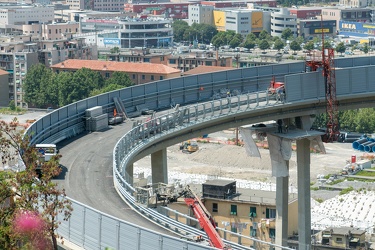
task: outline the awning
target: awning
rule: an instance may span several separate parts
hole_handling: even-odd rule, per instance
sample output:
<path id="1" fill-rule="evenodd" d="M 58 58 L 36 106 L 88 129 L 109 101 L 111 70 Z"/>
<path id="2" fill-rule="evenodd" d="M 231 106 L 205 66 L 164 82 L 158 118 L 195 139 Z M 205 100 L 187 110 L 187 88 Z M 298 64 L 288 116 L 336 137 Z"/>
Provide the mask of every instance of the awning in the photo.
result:
<path id="1" fill-rule="evenodd" d="M 324 238 L 328 238 L 333 237 L 329 234 L 323 234 L 322 237 Z"/>
<path id="2" fill-rule="evenodd" d="M 360 239 L 358 238 L 352 238 L 351 237 L 350 242 L 359 242 Z"/>

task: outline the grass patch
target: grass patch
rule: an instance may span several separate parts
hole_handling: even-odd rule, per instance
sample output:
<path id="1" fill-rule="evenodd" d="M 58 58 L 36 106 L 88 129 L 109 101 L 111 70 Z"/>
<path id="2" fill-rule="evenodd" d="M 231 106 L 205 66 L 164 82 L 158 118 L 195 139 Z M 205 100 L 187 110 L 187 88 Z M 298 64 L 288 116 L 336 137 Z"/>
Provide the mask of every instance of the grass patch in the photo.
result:
<path id="1" fill-rule="evenodd" d="M 26 113 L 26 110 L 24 109 L 22 109 L 18 107 L 14 108 L 16 109 L 6 108 L 1 108 L 0 110 L 0 114 L 15 115 L 20 115 Z"/>
<path id="2" fill-rule="evenodd" d="M 324 200 L 322 198 L 318 198 L 315 200 L 319 203 L 322 203 Z"/>
<path id="3" fill-rule="evenodd" d="M 335 180 L 329 183 L 326 184 L 330 185 L 334 185 L 342 182 L 346 179 L 339 179 Z"/>
<path id="4" fill-rule="evenodd" d="M 342 190 L 343 191 L 340 191 L 339 195 L 343 195 L 349 193 L 354 190 L 354 188 L 350 186 L 350 187 L 347 188 Z"/>
<path id="5" fill-rule="evenodd" d="M 315 191 L 319 190 L 319 187 L 311 187 L 309 188 L 313 191 Z"/>
<path id="6" fill-rule="evenodd" d="M 375 177 L 375 172 L 367 171 L 363 170 L 359 172 L 355 175 L 360 176 L 371 177 Z"/>
<path id="7" fill-rule="evenodd" d="M 369 182 L 375 182 L 375 180 L 369 179 L 354 178 L 349 177 L 348 176 L 347 181 L 354 181 Z"/>

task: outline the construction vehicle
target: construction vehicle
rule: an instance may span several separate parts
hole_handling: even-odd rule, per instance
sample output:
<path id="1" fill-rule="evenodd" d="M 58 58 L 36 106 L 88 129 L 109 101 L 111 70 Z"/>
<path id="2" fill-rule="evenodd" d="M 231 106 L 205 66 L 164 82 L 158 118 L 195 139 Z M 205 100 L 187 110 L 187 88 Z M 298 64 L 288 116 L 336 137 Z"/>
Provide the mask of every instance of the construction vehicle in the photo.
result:
<path id="1" fill-rule="evenodd" d="M 277 94 L 279 90 L 282 90 L 284 93 L 285 85 L 283 82 L 276 82 L 275 78 L 273 75 L 271 82 L 270 81 L 270 85 L 267 90 L 267 91 L 269 95 L 273 95 Z"/>
<path id="2" fill-rule="evenodd" d="M 209 240 L 209 244 L 213 247 L 220 249 L 229 250 L 232 248 L 224 243 L 219 234 L 216 230 L 215 222 L 212 216 L 205 207 L 199 197 L 191 190 L 189 186 L 187 186 L 184 191 L 179 194 L 184 197 L 185 202 L 193 211 L 194 215 L 198 220 L 200 225 L 207 235 Z"/>
<path id="3" fill-rule="evenodd" d="M 194 140 L 190 140 L 182 142 L 180 146 L 180 150 L 182 150 L 182 152 L 187 153 L 192 153 L 198 151 L 199 147 L 196 141 Z"/>

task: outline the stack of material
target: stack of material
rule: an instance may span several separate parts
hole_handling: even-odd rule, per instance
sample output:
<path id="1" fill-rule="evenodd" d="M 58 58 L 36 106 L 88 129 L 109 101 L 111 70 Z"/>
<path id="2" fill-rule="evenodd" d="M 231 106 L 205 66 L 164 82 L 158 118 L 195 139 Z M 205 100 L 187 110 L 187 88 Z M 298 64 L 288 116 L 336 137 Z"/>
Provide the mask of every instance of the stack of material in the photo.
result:
<path id="1" fill-rule="evenodd" d="M 97 131 L 102 130 L 108 128 L 108 115 L 107 113 L 103 114 L 103 111 L 101 106 L 97 106 L 86 110 L 85 114 L 86 122 L 86 130 L 89 131 Z"/>

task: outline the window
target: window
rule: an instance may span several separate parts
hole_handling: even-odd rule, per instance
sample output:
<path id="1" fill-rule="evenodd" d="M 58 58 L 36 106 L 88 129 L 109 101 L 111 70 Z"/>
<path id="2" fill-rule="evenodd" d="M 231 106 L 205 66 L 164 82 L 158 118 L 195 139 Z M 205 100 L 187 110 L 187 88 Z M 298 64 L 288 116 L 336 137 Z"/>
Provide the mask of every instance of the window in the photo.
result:
<path id="1" fill-rule="evenodd" d="M 142 75 L 142 80 L 145 80 L 145 75 Z"/>
<path id="2" fill-rule="evenodd" d="M 163 76 L 160 76 L 159 79 L 162 80 L 163 80 Z"/>
<path id="3" fill-rule="evenodd" d="M 212 66 L 212 61 L 207 61 L 205 62 L 206 66 Z"/>
<path id="4" fill-rule="evenodd" d="M 275 229 L 271 229 L 270 227 L 269 232 L 269 238 L 274 239 L 275 239 Z"/>
<path id="5" fill-rule="evenodd" d="M 237 205 L 231 205 L 231 210 L 230 214 L 233 215 L 237 215 Z"/>
<path id="6" fill-rule="evenodd" d="M 212 212 L 218 212 L 218 204 L 217 203 L 213 203 L 212 206 Z"/>
<path id="7" fill-rule="evenodd" d="M 176 59 L 169 59 L 169 63 L 172 64 L 176 64 Z"/>
<path id="8" fill-rule="evenodd" d="M 150 62 L 150 58 L 143 58 L 143 61 L 146 62 Z"/>
<path id="9" fill-rule="evenodd" d="M 133 79 L 136 79 L 136 75 L 134 73 L 132 76 Z"/>
<path id="10" fill-rule="evenodd" d="M 151 75 L 151 80 L 154 80 L 154 75 Z"/>
<path id="11" fill-rule="evenodd" d="M 106 72 L 105 75 L 106 78 L 109 78 L 110 77 L 110 73 Z"/>
<path id="12" fill-rule="evenodd" d="M 337 237 L 336 240 L 337 243 L 342 243 L 343 241 L 344 240 L 340 237 Z"/>
<path id="13" fill-rule="evenodd" d="M 274 209 L 266 208 L 266 218 L 276 218 L 276 209 Z"/>
<path id="14" fill-rule="evenodd" d="M 256 207 L 250 207 L 250 212 L 249 217 L 256 217 Z"/>
<path id="15" fill-rule="evenodd" d="M 256 237 L 256 236 L 257 232 L 256 234 L 257 230 L 256 227 L 250 226 L 250 236 L 252 237 Z"/>

